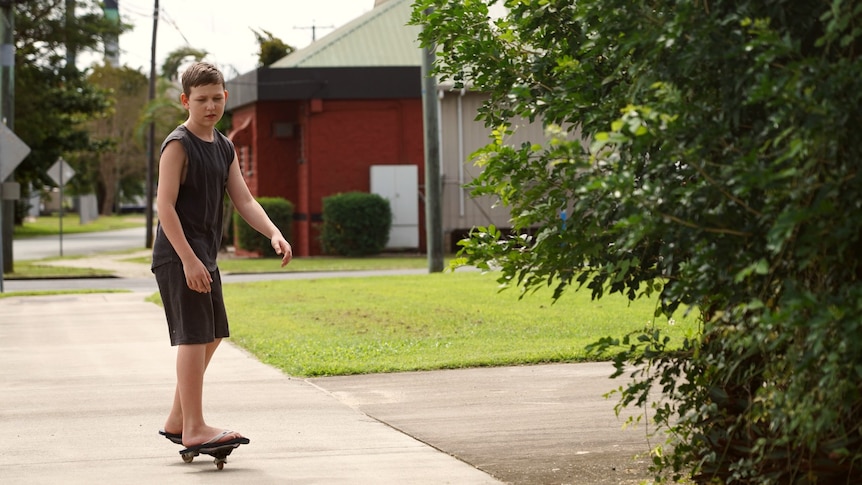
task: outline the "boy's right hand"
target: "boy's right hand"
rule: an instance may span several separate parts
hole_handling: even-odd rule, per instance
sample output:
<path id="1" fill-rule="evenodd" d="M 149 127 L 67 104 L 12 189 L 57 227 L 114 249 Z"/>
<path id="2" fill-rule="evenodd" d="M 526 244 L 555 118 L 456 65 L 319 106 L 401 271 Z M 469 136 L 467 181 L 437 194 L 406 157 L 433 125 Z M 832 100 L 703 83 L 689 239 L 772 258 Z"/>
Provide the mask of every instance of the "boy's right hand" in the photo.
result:
<path id="1" fill-rule="evenodd" d="M 212 278 L 209 272 L 205 266 L 199 259 L 196 258 L 189 263 L 183 262 L 183 268 L 187 284 L 191 290 L 201 293 L 209 293 L 211 289 Z"/>

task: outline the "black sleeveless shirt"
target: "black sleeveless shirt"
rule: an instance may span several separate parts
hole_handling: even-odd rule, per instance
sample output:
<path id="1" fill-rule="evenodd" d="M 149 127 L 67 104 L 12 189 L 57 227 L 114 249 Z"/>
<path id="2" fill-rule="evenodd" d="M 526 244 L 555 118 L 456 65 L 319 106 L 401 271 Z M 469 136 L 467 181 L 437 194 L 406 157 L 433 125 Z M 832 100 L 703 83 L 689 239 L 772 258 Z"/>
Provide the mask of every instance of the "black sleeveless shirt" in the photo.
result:
<path id="1" fill-rule="evenodd" d="M 187 167 L 185 180 L 180 184 L 175 207 L 186 238 L 197 257 L 202 261 L 209 271 L 215 271 L 218 267 L 216 261 L 221 242 L 224 207 L 224 199 L 230 166 L 235 157 L 235 149 L 233 143 L 217 130 L 214 130 L 214 142 L 207 142 L 197 137 L 181 124 L 166 138 L 161 147 L 162 153 L 169 142 L 176 140 L 180 142 L 186 153 Z M 154 241 L 152 268 L 168 263 L 181 261 L 159 224 Z"/>

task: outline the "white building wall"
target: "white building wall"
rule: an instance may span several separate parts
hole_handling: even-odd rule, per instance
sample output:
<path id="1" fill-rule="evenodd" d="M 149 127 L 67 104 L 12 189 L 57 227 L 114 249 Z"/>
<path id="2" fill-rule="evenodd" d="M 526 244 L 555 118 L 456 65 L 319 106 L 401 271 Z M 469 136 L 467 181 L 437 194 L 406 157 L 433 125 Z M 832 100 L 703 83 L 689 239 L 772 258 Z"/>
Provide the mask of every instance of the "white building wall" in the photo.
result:
<path id="1" fill-rule="evenodd" d="M 495 197 L 474 197 L 463 187 L 478 175 L 481 169 L 472 162 L 471 154 L 491 141 L 491 129 L 485 127 L 484 122 L 476 120 L 479 107 L 487 99 L 487 95 L 467 91 L 453 90 L 445 91 L 440 102 L 441 139 L 441 161 L 443 186 L 442 195 L 442 214 L 445 249 L 451 251 L 455 242 L 465 232 L 476 226 L 487 226 L 491 224 L 501 228 L 510 228 L 508 209 L 499 205 Z M 524 142 L 545 143 L 544 130 L 540 122 L 531 123 L 524 121 L 517 123 L 517 131 L 508 139 L 511 144 L 519 146 Z"/>

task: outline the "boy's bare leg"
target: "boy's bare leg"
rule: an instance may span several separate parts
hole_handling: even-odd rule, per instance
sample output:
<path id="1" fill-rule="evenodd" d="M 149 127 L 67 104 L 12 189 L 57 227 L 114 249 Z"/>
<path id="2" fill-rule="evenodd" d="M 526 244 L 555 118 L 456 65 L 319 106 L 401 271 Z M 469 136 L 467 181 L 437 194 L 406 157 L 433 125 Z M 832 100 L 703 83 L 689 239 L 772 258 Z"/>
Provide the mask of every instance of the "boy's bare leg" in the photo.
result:
<path id="1" fill-rule="evenodd" d="M 183 445 L 188 446 L 198 445 L 211 439 L 223 430 L 206 425 L 203 417 L 202 404 L 203 382 L 204 373 L 221 339 L 217 339 L 209 344 L 179 345 L 177 353 L 177 389 L 175 395 L 175 406 L 179 405 L 179 411 L 182 416 L 182 423 Z M 222 441 L 241 436 L 238 434 L 225 437 Z M 172 408 L 171 417 L 175 412 Z"/>
<path id="2" fill-rule="evenodd" d="M 164 431 L 175 434 L 182 434 L 183 428 L 183 414 L 178 383 L 175 389 L 175 394 L 171 410 L 164 427 Z M 214 342 L 206 346 L 205 369 L 209 364 L 215 351 L 220 343 L 221 339 L 216 339 Z"/>
<path id="3" fill-rule="evenodd" d="M 178 384 L 175 388 L 175 393 L 170 413 L 165 423 L 163 430 L 169 433 L 176 434 L 182 434 L 182 409 L 179 394 L 179 388 Z"/>

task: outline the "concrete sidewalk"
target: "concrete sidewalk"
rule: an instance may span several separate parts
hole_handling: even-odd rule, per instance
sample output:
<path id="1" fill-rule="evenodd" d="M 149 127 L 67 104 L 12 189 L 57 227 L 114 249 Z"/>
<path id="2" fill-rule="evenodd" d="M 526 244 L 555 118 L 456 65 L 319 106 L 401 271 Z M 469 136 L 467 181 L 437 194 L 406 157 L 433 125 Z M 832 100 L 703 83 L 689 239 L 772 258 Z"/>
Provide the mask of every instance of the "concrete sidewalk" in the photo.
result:
<path id="1" fill-rule="evenodd" d="M 210 458 L 200 455 L 191 465 L 181 462 L 179 448 L 157 434 L 174 391 L 174 352 L 167 343 L 162 309 L 143 300 L 144 294 L 128 293 L 0 299 L 0 420 L 6 441 L 0 456 L 0 474 L 4 483 L 52 484 L 119 484 L 224 482 L 266 484 L 302 483 L 401 484 L 487 484 L 499 482 L 479 470 L 391 428 L 344 404 L 310 383 L 289 378 L 228 344 L 219 350 L 208 371 L 205 401 L 208 421 L 215 425 L 235 428 L 251 438 L 251 444 L 234 451 L 223 471 L 217 471 Z"/>
<path id="2" fill-rule="evenodd" d="M 162 308 L 144 301 L 148 293 L 115 293 L 0 298 L 0 421 L 7 442 L 0 454 L 0 476 L 4 483 L 125 484 L 222 482 L 268 484 L 477 484 L 506 483 L 635 484 L 646 478 L 644 453 L 649 449 L 643 430 L 621 431 L 622 419 L 613 415 L 613 403 L 600 396 L 620 383 L 608 380 L 609 364 L 581 364 L 458 370 L 308 379 L 295 379 L 263 364 L 229 343 L 219 349 L 206 376 L 205 409 L 208 422 L 240 431 L 253 441 L 235 451 L 222 471 L 217 471 L 209 457 L 200 455 L 191 465 L 181 462 L 179 448 L 158 435 L 173 394 L 175 351 L 168 344 Z"/>

